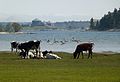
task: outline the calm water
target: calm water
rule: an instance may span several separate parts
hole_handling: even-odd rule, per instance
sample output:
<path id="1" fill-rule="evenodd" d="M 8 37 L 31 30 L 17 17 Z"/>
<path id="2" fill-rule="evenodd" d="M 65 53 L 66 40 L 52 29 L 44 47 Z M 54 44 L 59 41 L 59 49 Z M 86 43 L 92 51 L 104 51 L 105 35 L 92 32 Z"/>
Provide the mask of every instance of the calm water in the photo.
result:
<path id="1" fill-rule="evenodd" d="M 53 30 L 45 31 L 41 31 L 37 30 L 39 31 L 27 31 L 30 32 L 34 33 L 32 34 L 0 34 L 0 51 L 10 51 L 10 42 L 13 41 L 17 41 L 22 42 L 30 40 L 42 40 L 41 45 L 41 50 L 47 50 L 58 51 L 73 52 L 75 49 L 77 44 L 79 44 L 83 42 L 93 42 L 95 43 L 93 51 L 95 52 L 110 51 L 116 52 L 120 52 L 120 32 L 87 32 L 71 31 L 67 31 Z M 79 42 L 78 43 L 71 40 L 79 40 Z M 56 43 L 53 42 L 56 41 Z"/>

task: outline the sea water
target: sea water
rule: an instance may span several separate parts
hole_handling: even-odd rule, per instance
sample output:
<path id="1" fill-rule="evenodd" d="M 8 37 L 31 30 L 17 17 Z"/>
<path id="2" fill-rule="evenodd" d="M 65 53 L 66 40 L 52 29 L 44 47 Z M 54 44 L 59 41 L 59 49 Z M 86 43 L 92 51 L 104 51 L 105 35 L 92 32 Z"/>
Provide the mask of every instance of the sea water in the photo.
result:
<path id="1" fill-rule="evenodd" d="M 16 34 L 0 34 L 0 51 L 10 51 L 10 42 L 14 41 L 23 42 L 31 40 L 41 40 L 41 42 L 40 46 L 42 51 L 47 50 L 56 51 L 71 52 L 69 53 L 74 52 L 75 49 L 77 45 L 85 42 L 94 42 L 94 44 L 93 51 L 96 52 L 110 51 L 115 52 L 120 52 L 120 32 L 82 32 L 78 31 L 64 30 L 46 30 L 42 31 L 38 30 L 37 31 L 33 30 L 29 31 L 22 31 L 26 33 Z"/>

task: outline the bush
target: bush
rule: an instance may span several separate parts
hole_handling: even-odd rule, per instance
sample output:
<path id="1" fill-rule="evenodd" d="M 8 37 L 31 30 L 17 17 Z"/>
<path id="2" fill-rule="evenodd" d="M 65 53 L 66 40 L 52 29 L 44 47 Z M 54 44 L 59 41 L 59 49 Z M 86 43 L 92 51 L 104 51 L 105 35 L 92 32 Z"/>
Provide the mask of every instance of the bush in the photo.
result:
<path id="1" fill-rule="evenodd" d="M 21 26 L 20 24 L 13 22 L 15 23 L 8 23 L 4 29 L 5 32 L 16 32 L 20 31 L 22 27 Z"/>

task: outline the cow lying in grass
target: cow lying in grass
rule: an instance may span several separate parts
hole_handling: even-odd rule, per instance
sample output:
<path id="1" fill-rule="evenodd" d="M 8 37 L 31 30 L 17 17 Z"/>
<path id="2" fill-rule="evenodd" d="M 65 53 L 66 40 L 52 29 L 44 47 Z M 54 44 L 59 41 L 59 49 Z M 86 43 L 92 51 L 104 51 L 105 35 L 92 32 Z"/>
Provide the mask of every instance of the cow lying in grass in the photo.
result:
<path id="1" fill-rule="evenodd" d="M 43 57 L 43 58 L 48 59 L 63 59 L 57 55 L 53 53 L 52 52 L 52 51 L 47 52 L 49 51 L 44 51 L 43 53 L 42 51 Z"/>
<path id="2" fill-rule="evenodd" d="M 34 58 L 41 59 L 61 59 L 61 57 L 57 56 L 57 55 L 52 53 L 52 51 L 48 52 L 49 51 L 40 52 L 37 56 L 36 53 L 30 51 L 29 50 L 28 55 L 27 57 L 25 52 L 20 52 L 20 54 L 21 58 L 25 58 L 23 59 L 27 58 L 30 59 L 28 58 L 36 59 Z"/>
<path id="3" fill-rule="evenodd" d="M 20 54 L 21 58 L 26 59 L 26 58 L 29 59 L 40 58 L 37 56 L 36 55 L 34 52 L 29 51 L 27 57 L 26 54 L 23 50 L 21 53 L 20 51 Z"/>

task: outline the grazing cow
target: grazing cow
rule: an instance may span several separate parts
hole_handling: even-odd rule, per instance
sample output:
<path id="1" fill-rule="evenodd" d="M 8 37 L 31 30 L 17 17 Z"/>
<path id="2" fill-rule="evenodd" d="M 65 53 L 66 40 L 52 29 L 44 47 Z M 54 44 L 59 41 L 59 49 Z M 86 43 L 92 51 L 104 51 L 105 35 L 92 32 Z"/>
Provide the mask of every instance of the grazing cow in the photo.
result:
<path id="1" fill-rule="evenodd" d="M 80 53 L 82 54 L 82 58 L 84 58 L 83 53 L 83 51 L 88 51 L 89 52 L 88 57 L 89 59 L 90 55 L 92 59 L 92 52 L 93 44 L 95 43 L 85 43 L 77 45 L 75 52 L 73 54 L 75 60 L 76 56 L 78 60 Z"/>
<path id="2" fill-rule="evenodd" d="M 36 51 L 36 56 L 38 53 L 39 50 L 40 52 L 40 41 L 34 40 L 36 41 L 30 41 L 23 43 L 22 43 L 18 45 L 18 49 L 22 50 L 21 51 L 21 52 L 25 52 L 25 55 L 28 56 L 28 53 L 30 49 L 31 49 Z"/>
<path id="3" fill-rule="evenodd" d="M 14 50 L 15 48 L 17 53 L 17 45 L 18 47 L 19 43 L 15 41 L 12 41 L 11 44 L 11 52 L 13 52 L 13 48 Z"/>

